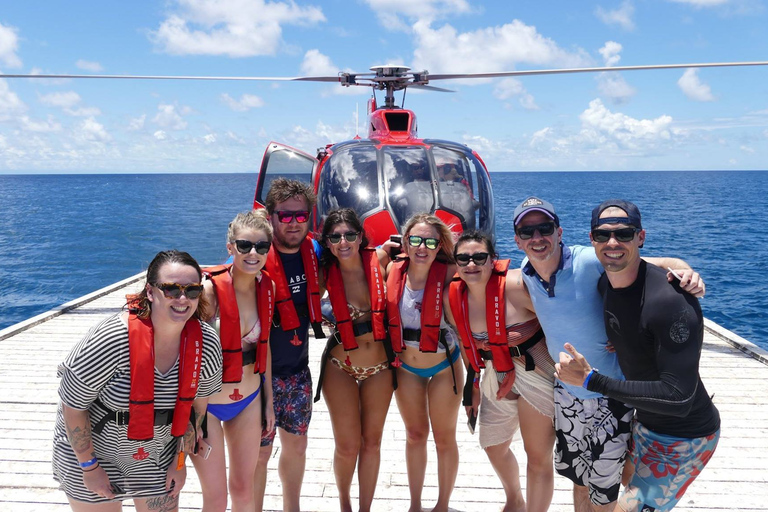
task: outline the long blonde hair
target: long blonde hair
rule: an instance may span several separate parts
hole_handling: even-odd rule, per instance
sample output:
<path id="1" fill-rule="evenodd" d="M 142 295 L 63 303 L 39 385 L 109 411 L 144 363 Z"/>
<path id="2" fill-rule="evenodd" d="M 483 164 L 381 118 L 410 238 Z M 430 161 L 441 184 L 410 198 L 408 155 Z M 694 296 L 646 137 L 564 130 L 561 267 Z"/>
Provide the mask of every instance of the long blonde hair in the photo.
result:
<path id="1" fill-rule="evenodd" d="M 442 262 L 453 262 L 453 249 L 454 245 L 452 233 L 446 224 L 439 218 L 433 214 L 425 213 L 419 213 L 412 216 L 406 223 L 403 229 L 403 244 L 407 243 L 407 237 L 415 225 L 423 223 L 434 228 L 438 233 L 438 237 L 441 244 L 436 259 Z"/>

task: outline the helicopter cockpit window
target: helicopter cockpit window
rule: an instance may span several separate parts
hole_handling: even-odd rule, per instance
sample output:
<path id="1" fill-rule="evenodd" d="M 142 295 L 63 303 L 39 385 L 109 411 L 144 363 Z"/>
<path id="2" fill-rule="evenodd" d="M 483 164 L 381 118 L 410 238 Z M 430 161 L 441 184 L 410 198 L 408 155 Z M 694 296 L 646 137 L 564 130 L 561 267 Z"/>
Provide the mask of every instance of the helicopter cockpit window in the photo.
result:
<path id="1" fill-rule="evenodd" d="M 318 191 L 318 198 L 321 203 L 321 212 L 326 213 L 334 209 L 345 207 L 352 208 L 362 215 L 371 210 L 378 207 L 380 202 L 377 173 L 377 160 L 376 149 L 372 144 L 368 146 L 355 146 L 341 149 L 333 153 L 326 164 L 326 171 L 321 173 Z"/>
<path id="2" fill-rule="evenodd" d="M 404 147 L 390 146 L 383 149 L 383 172 L 385 179 L 388 200 L 392 211 L 397 217 L 399 224 L 403 225 L 408 218 L 417 213 L 434 211 L 434 199 L 431 168 L 425 148 L 421 146 L 415 147 Z"/>
<path id="3" fill-rule="evenodd" d="M 317 162 L 315 158 L 302 152 L 278 143 L 270 143 L 265 154 L 260 173 L 263 177 L 263 182 L 257 189 L 256 201 L 263 205 L 265 204 L 266 196 L 271 187 L 272 182 L 277 178 L 284 177 L 297 180 L 311 184 L 312 173 Z"/>
<path id="4" fill-rule="evenodd" d="M 440 207 L 458 215 L 464 226 L 468 228 L 478 228 L 475 211 L 479 208 L 479 203 L 476 199 L 477 195 L 477 186 L 473 177 L 472 166 L 466 155 L 452 150 L 435 146 L 432 151 L 438 176 L 437 186 Z"/>

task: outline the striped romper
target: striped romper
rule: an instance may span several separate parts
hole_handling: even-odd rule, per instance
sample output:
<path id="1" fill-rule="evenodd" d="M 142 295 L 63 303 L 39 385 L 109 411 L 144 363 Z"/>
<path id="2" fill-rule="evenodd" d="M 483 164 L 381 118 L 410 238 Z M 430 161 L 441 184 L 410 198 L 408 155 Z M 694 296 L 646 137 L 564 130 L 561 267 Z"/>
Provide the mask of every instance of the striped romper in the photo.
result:
<path id="1" fill-rule="evenodd" d="M 119 313 L 103 321 L 89 332 L 74 348 L 58 369 L 58 375 L 61 379 L 59 394 L 61 402 L 58 408 L 53 443 L 53 475 L 67 496 L 76 500 L 93 503 L 110 501 L 91 492 L 84 487 L 81 468 L 67 438 L 61 403 L 78 410 L 88 409 L 92 426 L 107 413 L 106 409 L 97 404 L 97 400 L 110 409 L 128 411 L 130 383 L 128 329 Z M 154 426 L 154 439 L 147 441 L 132 441 L 127 438 L 128 425 L 119 425 L 111 420 L 99 434 L 93 433 L 93 447 L 100 464 L 106 472 L 112 485 L 117 489 L 117 500 L 167 495 L 165 487 L 166 472 L 176 455 L 176 444 L 171 434 L 171 425 Z M 203 357 L 197 397 L 206 397 L 216 393 L 221 388 L 222 355 L 219 340 L 213 328 L 201 322 L 203 333 Z M 155 408 L 160 409 L 173 409 L 176 403 L 179 360 L 165 375 L 155 369 L 154 378 Z"/>

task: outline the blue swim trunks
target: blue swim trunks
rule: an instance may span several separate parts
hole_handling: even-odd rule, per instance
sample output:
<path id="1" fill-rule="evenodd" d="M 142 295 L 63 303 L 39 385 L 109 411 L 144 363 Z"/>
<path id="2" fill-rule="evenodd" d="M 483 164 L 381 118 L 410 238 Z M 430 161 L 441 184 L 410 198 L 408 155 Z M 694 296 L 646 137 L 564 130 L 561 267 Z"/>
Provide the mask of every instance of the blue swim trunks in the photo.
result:
<path id="1" fill-rule="evenodd" d="M 306 435 L 312 414 L 312 382 L 310 372 L 307 368 L 298 373 L 287 377 L 272 377 L 275 418 L 276 428 L 270 432 L 262 430 L 261 446 L 267 446 L 273 443 L 277 426 L 292 434 L 301 435 Z"/>
<path id="2" fill-rule="evenodd" d="M 687 489 L 705 467 L 715 450 L 719 440 L 720 430 L 706 437 L 694 438 L 682 438 L 652 432 L 636 421 L 633 430 L 633 442 L 632 459 L 635 465 L 635 473 L 625 491 L 619 499 L 619 503 L 625 511 L 662 512 L 671 510 L 683 496 Z"/>

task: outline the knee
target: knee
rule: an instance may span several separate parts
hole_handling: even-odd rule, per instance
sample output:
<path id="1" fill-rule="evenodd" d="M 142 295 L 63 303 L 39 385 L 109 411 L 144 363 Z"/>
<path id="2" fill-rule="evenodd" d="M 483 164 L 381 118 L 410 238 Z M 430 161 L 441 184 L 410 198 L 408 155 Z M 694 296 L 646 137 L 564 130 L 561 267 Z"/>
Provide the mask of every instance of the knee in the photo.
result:
<path id="1" fill-rule="evenodd" d="M 222 487 L 214 492 L 203 493 L 203 509 L 207 511 L 218 512 L 226 512 L 227 508 L 227 497 L 226 489 Z"/>
<path id="2" fill-rule="evenodd" d="M 283 453 L 292 457 L 305 457 L 307 448 L 307 436 L 297 436 L 288 443 L 283 443 L 282 448 Z"/>
<path id="3" fill-rule="evenodd" d="M 456 433 L 455 430 L 450 429 L 445 431 L 439 430 L 433 431 L 433 435 L 437 452 L 438 451 L 444 451 L 448 450 L 457 449 Z"/>
<path id="4" fill-rule="evenodd" d="M 553 450 L 542 449 L 542 446 L 530 446 L 524 443 L 524 447 L 526 454 L 528 467 L 535 472 L 552 471 L 553 467 Z"/>
<path id="5" fill-rule="evenodd" d="M 415 445 L 426 445 L 429 433 L 429 427 L 420 426 L 418 427 L 410 428 L 406 428 L 406 439 L 408 444 Z"/>
<path id="6" fill-rule="evenodd" d="M 347 436 L 347 438 L 337 439 L 335 445 L 336 455 L 345 458 L 356 459 L 361 447 L 360 439 L 353 436 Z"/>
<path id="7" fill-rule="evenodd" d="M 272 455 L 272 445 L 269 445 L 260 447 L 257 463 L 257 468 L 266 468 Z"/>
<path id="8" fill-rule="evenodd" d="M 364 434 L 362 438 L 362 444 L 361 449 L 367 452 L 379 452 L 381 445 L 382 432 L 379 431 L 374 433 Z"/>
<path id="9" fill-rule="evenodd" d="M 247 479 L 240 477 L 240 478 L 230 475 L 229 486 L 229 491 L 233 502 L 248 502 L 253 498 L 254 488 L 254 482 L 253 477 Z M 226 501 L 225 499 L 224 506 L 221 510 L 224 511 L 226 508 Z"/>

